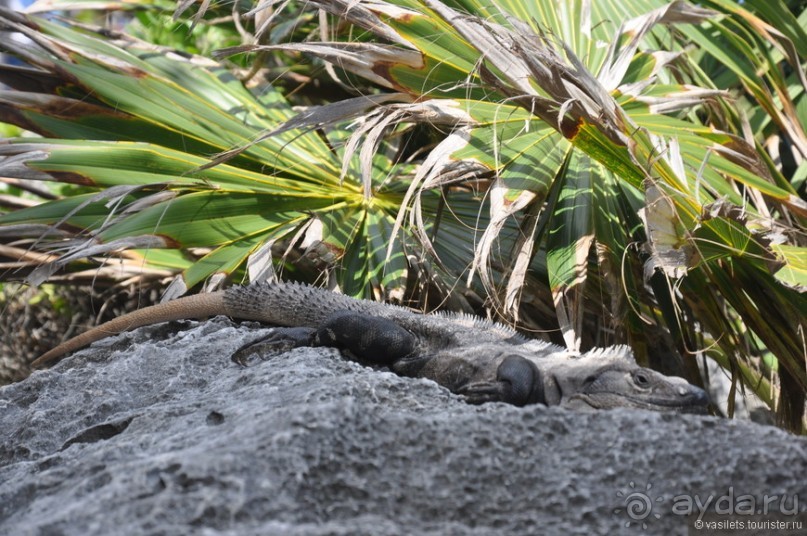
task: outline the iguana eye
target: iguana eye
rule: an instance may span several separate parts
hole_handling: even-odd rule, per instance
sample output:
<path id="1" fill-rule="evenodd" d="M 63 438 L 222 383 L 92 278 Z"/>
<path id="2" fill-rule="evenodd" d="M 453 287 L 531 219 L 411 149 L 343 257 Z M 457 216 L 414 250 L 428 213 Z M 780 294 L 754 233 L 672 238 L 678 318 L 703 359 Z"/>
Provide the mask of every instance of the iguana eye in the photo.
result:
<path id="1" fill-rule="evenodd" d="M 647 387 L 651 384 L 649 378 L 646 373 L 640 371 L 633 374 L 634 382 L 637 386 L 642 387 Z"/>

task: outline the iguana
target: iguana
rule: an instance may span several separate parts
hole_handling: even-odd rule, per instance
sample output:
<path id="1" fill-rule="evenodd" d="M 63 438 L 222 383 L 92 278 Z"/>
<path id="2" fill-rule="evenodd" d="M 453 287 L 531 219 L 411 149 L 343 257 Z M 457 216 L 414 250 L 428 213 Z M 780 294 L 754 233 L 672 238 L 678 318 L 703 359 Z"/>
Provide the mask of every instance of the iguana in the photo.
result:
<path id="1" fill-rule="evenodd" d="M 687 413 L 705 413 L 708 402 L 705 392 L 680 378 L 664 376 L 652 370 L 637 366 L 628 347 L 616 346 L 593 350 L 579 356 L 550 343 L 528 339 L 506 326 L 466 314 L 420 314 L 399 306 L 355 299 L 329 291 L 297 283 L 265 284 L 232 287 L 226 290 L 181 298 L 132 312 L 96 327 L 57 346 L 34 361 L 33 366 L 44 365 L 102 338 L 139 327 L 167 321 L 218 315 L 282 326 L 267 338 L 251 343 L 233 356 L 236 361 L 262 345 L 291 347 L 300 346 L 324 346 L 338 348 L 350 358 L 367 363 L 387 366 L 402 376 L 429 378 L 472 403 L 499 401 L 520 406 L 536 403 L 582 409 L 601 409 L 628 407 Z"/>

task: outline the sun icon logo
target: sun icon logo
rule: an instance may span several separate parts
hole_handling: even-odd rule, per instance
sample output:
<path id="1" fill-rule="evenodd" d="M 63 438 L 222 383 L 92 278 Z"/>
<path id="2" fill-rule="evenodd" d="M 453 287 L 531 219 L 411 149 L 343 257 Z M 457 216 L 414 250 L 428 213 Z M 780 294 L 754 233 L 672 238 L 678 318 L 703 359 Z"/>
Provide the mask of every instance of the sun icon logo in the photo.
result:
<path id="1" fill-rule="evenodd" d="M 661 519 L 661 514 L 653 511 L 654 503 L 661 503 L 665 499 L 661 496 L 651 499 L 650 491 L 652 487 L 652 483 L 647 483 L 644 490 L 637 490 L 636 482 L 630 481 L 629 486 L 630 490 L 624 490 L 620 489 L 616 494 L 619 498 L 623 500 L 624 507 L 614 509 L 614 514 L 618 515 L 624 512 L 629 519 L 625 522 L 625 527 L 629 527 L 633 525 L 641 526 L 642 530 L 647 529 L 649 519 Z"/>

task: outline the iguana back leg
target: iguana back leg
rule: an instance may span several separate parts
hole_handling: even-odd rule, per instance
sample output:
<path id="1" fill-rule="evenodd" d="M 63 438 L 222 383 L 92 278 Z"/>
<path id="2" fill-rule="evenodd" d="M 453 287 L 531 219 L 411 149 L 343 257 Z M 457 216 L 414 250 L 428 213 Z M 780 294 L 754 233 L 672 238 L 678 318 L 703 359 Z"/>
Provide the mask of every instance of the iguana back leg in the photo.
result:
<path id="1" fill-rule="evenodd" d="M 231 358 L 235 362 L 247 367 L 263 354 L 275 354 L 303 346 L 320 346 L 336 348 L 347 352 L 349 356 L 361 362 L 389 366 L 400 365 L 402 374 L 413 375 L 424 359 L 416 356 L 416 339 L 414 335 L 394 322 L 390 320 L 352 311 L 345 310 L 333 313 L 317 328 L 302 327 L 278 328 L 266 337 L 251 342 L 238 349 Z"/>
<path id="2" fill-rule="evenodd" d="M 354 357 L 361 362 L 391 366 L 398 361 L 414 355 L 417 348 L 417 339 L 412 333 L 391 320 L 352 311 L 338 311 L 328 317 L 317 330 L 314 339 L 314 345 L 333 347 L 348 351 Z"/>
<path id="3" fill-rule="evenodd" d="M 261 360 L 266 356 L 286 352 L 294 348 L 309 346 L 314 346 L 315 328 L 299 327 L 290 328 L 276 328 L 268 335 L 245 344 L 238 349 L 231 357 L 232 361 L 245 367 L 253 365 L 257 360 Z"/>
<path id="4" fill-rule="evenodd" d="M 490 402 L 502 402 L 520 406 L 537 403 L 544 403 L 542 378 L 538 369 L 535 365 L 523 357 L 513 355 L 505 358 L 498 367 L 495 381 L 471 383 L 459 389 L 457 393 L 464 396 L 467 402 L 475 404 Z"/>

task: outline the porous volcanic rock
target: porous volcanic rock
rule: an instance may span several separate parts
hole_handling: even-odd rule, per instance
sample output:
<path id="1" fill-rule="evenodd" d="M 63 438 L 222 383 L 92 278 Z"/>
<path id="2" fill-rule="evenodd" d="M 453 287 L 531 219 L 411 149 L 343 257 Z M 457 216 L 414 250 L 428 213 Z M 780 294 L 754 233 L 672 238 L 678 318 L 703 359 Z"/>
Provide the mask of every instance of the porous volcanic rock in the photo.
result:
<path id="1" fill-rule="evenodd" d="M 219 318 L 204 322 L 174 322 L 108 338 L 23 381 L 0 389 L 0 535 L 344 535 L 721 534 L 803 534 L 807 527 L 807 440 L 767 426 L 716 418 L 624 410 L 582 413 L 538 406 L 518 408 L 497 403 L 473 407 L 432 382 L 401 377 L 348 362 L 331 349 L 297 349 L 243 369 L 229 358 L 242 345 L 268 330 Z M 724 532 L 707 523 L 724 523 Z"/>

